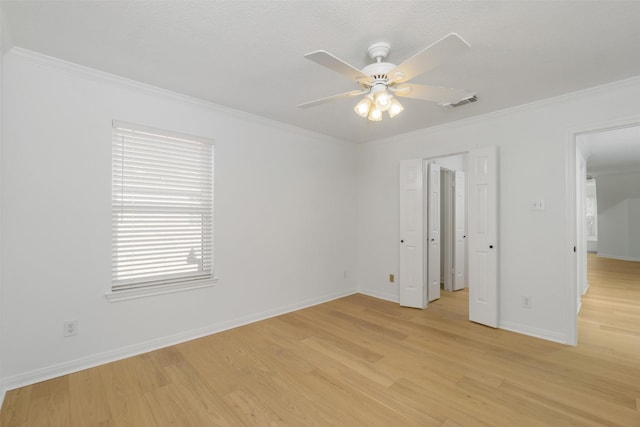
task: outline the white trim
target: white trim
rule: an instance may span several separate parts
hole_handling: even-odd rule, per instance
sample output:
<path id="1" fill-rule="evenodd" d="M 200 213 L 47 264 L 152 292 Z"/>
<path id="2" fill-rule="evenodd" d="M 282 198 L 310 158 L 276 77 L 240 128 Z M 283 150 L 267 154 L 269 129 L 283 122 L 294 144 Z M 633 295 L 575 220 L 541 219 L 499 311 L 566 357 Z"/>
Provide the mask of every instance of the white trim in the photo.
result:
<path id="1" fill-rule="evenodd" d="M 607 92 L 613 89 L 629 86 L 636 86 L 640 81 L 640 76 L 635 76 L 629 78 L 604 84 L 599 86 L 591 87 L 540 100 L 474 116 L 413 131 L 402 134 L 359 143 L 357 144 L 381 144 L 392 143 L 396 144 L 408 139 L 415 139 L 416 137 L 428 135 L 445 130 L 458 128 L 462 126 L 477 123 L 482 123 L 490 119 L 533 110 L 558 102 L 575 100 L 587 95 L 591 95 L 600 92 Z M 581 133 L 587 133 L 592 131 L 586 131 Z M 598 128 L 594 128 L 593 131 L 598 130 Z"/>
<path id="2" fill-rule="evenodd" d="M 7 390 L 2 381 L 0 381 L 0 409 L 1 411 L 2 407 Z"/>
<path id="3" fill-rule="evenodd" d="M 568 344 L 566 334 L 561 332 L 532 327 L 514 322 L 507 321 L 499 322 L 499 328 L 513 332 L 522 334 L 538 338 L 563 344 Z"/>
<path id="4" fill-rule="evenodd" d="M 566 261 L 565 282 L 567 286 L 566 290 L 568 294 L 567 300 L 569 305 L 565 309 L 567 344 L 577 346 L 578 333 L 577 328 L 578 304 L 578 295 L 576 268 L 576 258 L 572 248 L 577 244 L 576 227 L 577 222 L 576 213 L 576 164 L 577 136 L 585 134 L 640 125 L 640 115 L 634 115 L 605 121 L 588 125 L 584 127 L 571 129 L 567 132 L 565 158 L 565 225 Z M 594 90 L 608 89 L 617 85 L 634 84 L 640 81 L 640 77 L 635 77 L 595 88 Z"/>
<path id="5" fill-rule="evenodd" d="M 564 213 L 565 219 L 565 260 L 564 265 L 567 266 L 565 273 L 566 293 L 565 297 L 568 305 L 565 309 L 563 314 L 565 317 L 565 331 L 567 338 L 567 344 L 575 346 L 578 338 L 577 331 L 578 300 L 577 289 L 578 284 L 577 267 L 577 253 L 575 250 L 577 247 L 577 225 L 576 162 L 576 133 L 570 131 L 567 137 L 567 143 L 565 147 L 565 156 L 564 181 L 565 187 L 564 191 L 565 195 Z"/>
<path id="6" fill-rule="evenodd" d="M 154 134 L 154 136 L 161 132 L 161 137 L 167 137 L 172 138 L 183 139 L 187 141 L 193 141 L 205 144 L 210 144 L 215 146 L 215 139 L 187 134 L 169 130 L 145 126 L 124 121 L 117 120 L 113 119 L 112 122 L 112 127 L 113 129 L 134 131 L 139 132 Z"/>
<path id="7" fill-rule="evenodd" d="M 126 347 L 60 363 L 2 379 L 3 390 L 11 390 L 61 376 L 159 349 L 249 324 L 348 296 L 358 293 L 356 288 L 344 291 L 338 292 L 269 310 L 254 314 L 244 316 L 231 320 L 220 322 L 216 324 L 169 336 L 136 344 Z"/>
<path id="8" fill-rule="evenodd" d="M 634 257 L 620 256 L 611 254 L 607 254 L 599 252 L 597 257 L 614 259 L 618 260 L 629 261 L 640 262 L 640 258 Z"/>
<path id="9" fill-rule="evenodd" d="M 498 329 L 503 329 L 508 331 L 546 340 L 556 342 L 563 344 L 568 344 L 566 334 L 561 332 L 532 327 L 514 322 L 504 321 L 498 323 Z M 399 302 L 399 297 L 390 294 L 369 290 L 361 290 L 357 293 L 397 303 Z"/>
<path id="10" fill-rule="evenodd" d="M 2 136 L 4 128 L 3 124 L 3 110 L 2 106 L 3 94 L 2 83 L 4 78 L 3 69 L 4 54 L 9 49 L 11 45 L 10 41 L 6 15 L 2 7 L 2 3 L 0 3 L 0 154 L 2 151 Z M 3 296 L 2 273 L 2 260 L 0 256 L 0 410 L 4 401 L 6 390 L 1 376 L 3 368 L 2 366 L 5 355 L 6 347 L 3 342 L 4 338 L 4 313 Z M 0 194 L 0 199 L 2 198 L 2 194 Z M 0 220 L 2 215 L 0 211 Z M 4 187 L 0 185 L 0 188 Z"/>
<path id="11" fill-rule="evenodd" d="M 209 101 L 179 93 L 102 71 L 18 47 L 13 46 L 6 54 L 41 66 L 45 66 L 60 71 L 90 79 L 94 81 L 107 82 L 132 90 L 136 90 L 147 94 L 160 95 L 176 101 L 190 104 L 211 111 L 228 115 L 233 118 L 246 120 L 288 132 L 304 136 L 327 143 L 333 143 L 340 146 L 354 146 L 354 142 L 341 139 L 257 115 L 217 104 Z"/>
<path id="12" fill-rule="evenodd" d="M 358 293 L 380 299 L 396 303 L 399 303 L 399 296 L 397 295 L 371 290 L 367 290 L 359 289 Z"/>
<path id="13" fill-rule="evenodd" d="M 110 302 L 115 302 L 165 294 L 212 287 L 217 283 L 218 279 L 217 277 L 200 282 L 192 282 L 164 285 L 158 285 L 147 288 L 122 290 L 115 291 L 109 290 L 105 293 L 106 299 Z"/>

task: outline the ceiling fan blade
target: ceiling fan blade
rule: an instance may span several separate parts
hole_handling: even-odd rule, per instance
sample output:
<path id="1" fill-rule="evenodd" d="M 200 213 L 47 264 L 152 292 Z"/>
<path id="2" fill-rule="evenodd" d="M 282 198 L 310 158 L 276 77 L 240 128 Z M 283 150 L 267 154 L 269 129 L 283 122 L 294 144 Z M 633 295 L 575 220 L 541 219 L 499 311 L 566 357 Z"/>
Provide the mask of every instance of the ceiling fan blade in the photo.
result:
<path id="1" fill-rule="evenodd" d="M 413 84 L 403 84 L 392 88 L 393 93 L 398 96 L 436 102 L 448 102 L 455 103 L 468 96 L 472 95 L 474 93 L 467 90 L 425 85 Z"/>
<path id="2" fill-rule="evenodd" d="M 297 105 L 298 108 L 307 108 L 341 99 L 362 95 L 368 92 L 368 90 L 361 91 L 359 90 L 355 90 L 353 91 L 347 92 L 323 98 L 308 102 Z"/>
<path id="3" fill-rule="evenodd" d="M 455 33 L 451 33 L 417 53 L 387 73 L 392 82 L 399 83 L 405 82 L 417 76 L 438 66 L 450 58 L 462 52 L 471 47 L 468 43 Z"/>
<path id="4" fill-rule="evenodd" d="M 358 69 L 327 52 L 323 50 L 312 52 L 305 55 L 306 58 L 316 63 L 345 76 L 359 83 L 368 83 L 371 81 L 371 77 L 363 73 Z"/>

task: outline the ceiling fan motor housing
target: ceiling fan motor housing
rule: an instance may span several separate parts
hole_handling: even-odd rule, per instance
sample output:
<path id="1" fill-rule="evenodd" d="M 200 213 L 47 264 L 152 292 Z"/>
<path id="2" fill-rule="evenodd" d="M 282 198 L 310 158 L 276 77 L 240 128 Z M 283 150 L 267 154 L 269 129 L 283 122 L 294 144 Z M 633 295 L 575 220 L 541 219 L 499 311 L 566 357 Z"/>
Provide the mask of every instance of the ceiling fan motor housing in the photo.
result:
<path id="1" fill-rule="evenodd" d="M 381 83 L 387 85 L 389 82 L 389 78 L 387 73 L 395 68 L 397 66 L 395 64 L 384 62 L 376 62 L 366 66 L 361 70 L 363 74 L 370 76 L 372 80 L 367 84 L 360 82 L 360 84 L 364 89 L 369 88 Z"/>

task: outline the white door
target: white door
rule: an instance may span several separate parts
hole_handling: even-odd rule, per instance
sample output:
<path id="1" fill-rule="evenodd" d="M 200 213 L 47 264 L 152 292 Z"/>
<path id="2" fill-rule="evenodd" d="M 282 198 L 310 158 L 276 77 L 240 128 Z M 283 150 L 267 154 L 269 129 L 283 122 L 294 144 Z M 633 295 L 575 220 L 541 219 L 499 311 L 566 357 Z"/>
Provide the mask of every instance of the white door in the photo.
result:
<path id="1" fill-rule="evenodd" d="M 428 230 L 427 234 L 428 254 L 428 272 L 427 276 L 428 290 L 428 301 L 430 302 L 440 298 L 440 258 L 441 254 L 440 239 L 441 229 L 440 212 L 440 174 L 441 170 L 440 166 L 432 162 L 428 162 L 428 198 L 427 205 L 428 213 L 427 218 Z"/>
<path id="2" fill-rule="evenodd" d="M 423 274 L 424 255 L 423 238 L 423 178 L 422 159 L 412 159 L 400 161 L 399 182 L 399 193 L 400 205 L 399 209 L 400 221 L 400 256 L 399 279 L 400 305 L 410 307 L 425 308 L 426 298 Z"/>
<path id="3" fill-rule="evenodd" d="M 453 289 L 454 291 L 463 289 L 466 284 L 466 205 L 466 179 L 465 172 L 461 171 L 454 171 L 454 260 L 453 264 L 454 272 Z"/>
<path id="4" fill-rule="evenodd" d="M 455 247 L 454 230 L 454 203 L 455 199 L 454 194 L 454 170 L 449 170 L 441 167 L 441 231 L 440 235 L 441 257 L 441 281 L 446 291 L 454 291 L 453 284 L 455 275 L 454 268 L 454 251 Z"/>
<path id="5" fill-rule="evenodd" d="M 471 321 L 494 327 L 498 326 L 497 283 L 497 158 L 496 146 L 469 151 L 469 177 L 469 193 L 468 219 L 469 263 L 469 317 Z"/>

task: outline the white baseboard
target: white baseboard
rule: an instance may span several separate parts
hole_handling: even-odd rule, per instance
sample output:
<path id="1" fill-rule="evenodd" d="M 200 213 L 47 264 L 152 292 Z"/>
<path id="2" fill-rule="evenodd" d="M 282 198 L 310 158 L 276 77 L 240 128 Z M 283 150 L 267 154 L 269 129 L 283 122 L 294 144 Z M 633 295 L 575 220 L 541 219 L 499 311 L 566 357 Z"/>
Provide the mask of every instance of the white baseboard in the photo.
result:
<path id="1" fill-rule="evenodd" d="M 607 254 L 599 252 L 598 251 L 598 256 L 602 258 L 607 258 L 628 261 L 640 262 L 640 258 L 635 257 L 631 257 L 614 255 Z"/>
<path id="2" fill-rule="evenodd" d="M 216 324 L 153 340 L 61 363 L 23 373 L 0 379 L 0 392 L 3 400 L 6 391 L 65 375 L 144 353 L 199 338 L 287 313 L 323 303 L 357 293 L 356 288 L 334 293 L 265 311 L 222 322 Z"/>
<path id="3" fill-rule="evenodd" d="M 497 326 L 501 329 L 504 329 L 510 331 L 563 344 L 568 344 L 566 335 L 563 333 L 536 328 L 512 322 L 502 322 Z M 370 290 L 360 289 L 359 293 L 381 299 L 397 303 L 399 303 L 399 296 Z"/>
<path id="4" fill-rule="evenodd" d="M 536 328 L 512 322 L 502 322 L 497 326 L 501 329 L 504 329 L 510 331 L 563 344 L 567 344 L 567 338 L 564 333 Z M 389 301 L 399 303 L 399 296 L 365 289 L 360 289 L 358 292 L 362 294 Z"/>
<path id="5" fill-rule="evenodd" d="M 380 299 L 381 299 L 397 303 L 399 303 L 399 298 L 397 294 L 392 294 L 375 291 L 370 290 L 366 289 L 361 289 L 357 292 L 359 293 Z"/>
<path id="6" fill-rule="evenodd" d="M 563 344 L 568 344 L 567 338 L 566 334 L 556 331 L 552 331 L 528 326 L 513 322 L 501 321 L 498 328 L 538 338 Z"/>

